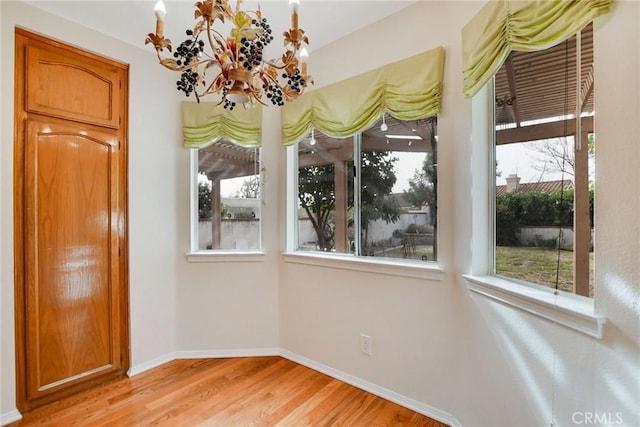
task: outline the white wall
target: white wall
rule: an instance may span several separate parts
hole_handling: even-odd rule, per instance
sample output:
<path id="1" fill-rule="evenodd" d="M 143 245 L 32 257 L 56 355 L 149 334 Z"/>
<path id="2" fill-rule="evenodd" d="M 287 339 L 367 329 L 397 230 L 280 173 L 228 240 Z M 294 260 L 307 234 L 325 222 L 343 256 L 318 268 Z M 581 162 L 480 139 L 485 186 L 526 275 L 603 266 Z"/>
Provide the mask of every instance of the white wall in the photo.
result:
<path id="1" fill-rule="evenodd" d="M 178 282 L 176 265 L 185 258 L 178 250 L 178 231 L 178 201 L 183 199 L 188 177 L 177 177 L 179 162 L 188 163 L 188 156 L 181 157 L 180 118 L 179 105 L 175 98 L 173 76 L 159 71 L 153 53 L 123 43 L 19 2 L 1 1 L 1 47 L 2 121 L 0 149 L 0 202 L 2 207 L 0 227 L 1 241 L 0 267 L 2 365 L 0 372 L 1 389 L 0 414 L 10 413 L 15 407 L 13 280 L 13 132 L 14 30 L 16 25 L 115 59 L 130 64 L 129 165 L 129 210 L 131 347 L 131 365 L 135 366 L 174 351 L 176 347 L 176 286 Z M 159 237 L 157 233 L 159 229 L 167 231 Z"/>
<path id="2" fill-rule="evenodd" d="M 603 339 L 599 340 L 470 293 L 461 275 L 470 272 L 474 256 L 485 257 L 484 248 L 472 254 L 474 226 L 486 229 L 486 221 L 474 221 L 474 211 L 486 205 L 486 197 L 475 180 L 473 156 L 487 149 L 472 150 L 471 102 L 462 98 L 460 29 L 483 4 L 472 2 L 421 2 L 325 48 L 314 51 L 310 66 L 317 88 L 442 44 L 446 49 L 443 113 L 439 117 L 439 193 L 451 196 L 439 199 L 440 264 L 446 269 L 443 282 L 378 275 L 289 263 L 281 265 L 281 347 L 304 357 L 371 382 L 453 415 L 464 426 L 516 426 L 573 425 L 582 412 L 597 413 L 615 423 L 619 412 L 625 426 L 640 425 L 636 403 L 640 401 L 639 266 L 640 242 L 638 185 L 619 187 L 618 182 L 640 183 L 639 106 L 639 3 L 628 1 L 615 2 L 612 14 L 596 23 L 595 39 L 597 131 L 599 143 L 597 163 L 598 188 L 596 262 L 596 308 L 608 317 Z M 374 354 L 370 358 L 358 352 L 358 334 L 373 335 Z"/>
<path id="3" fill-rule="evenodd" d="M 279 346 L 278 317 L 278 261 L 282 250 L 279 245 L 278 210 L 280 197 L 284 197 L 278 189 L 277 172 L 285 167 L 279 164 L 279 155 L 283 150 L 280 144 L 280 122 L 279 109 L 266 107 L 263 111 L 263 148 L 261 155 L 264 187 L 260 217 L 262 232 L 264 259 L 257 262 L 236 261 L 230 263 L 228 258 L 212 263 L 182 263 L 179 268 L 178 297 L 178 351 L 184 354 L 215 355 L 230 351 L 231 354 L 274 354 Z M 176 207 L 180 219 L 179 232 L 180 238 L 178 250 L 186 253 L 189 249 L 189 227 L 188 182 L 181 184 L 186 196 Z M 189 177 L 189 162 L 186 154 L 180 165 L 180 176 Z"/>

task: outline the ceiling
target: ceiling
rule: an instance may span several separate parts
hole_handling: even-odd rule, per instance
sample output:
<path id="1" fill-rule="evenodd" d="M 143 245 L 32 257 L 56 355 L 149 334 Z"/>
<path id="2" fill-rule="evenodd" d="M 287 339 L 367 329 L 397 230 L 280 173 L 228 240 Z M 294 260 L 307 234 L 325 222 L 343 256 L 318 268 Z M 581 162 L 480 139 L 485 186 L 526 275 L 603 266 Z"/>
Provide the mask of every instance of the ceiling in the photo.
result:
<path id="1" fill-rule="evenodd" d="M 44 0 L 26 0 L 29 4 L 111 36 L 127 43 L 143 48 L 147 34 L 155 31 L 155 23 L 154 8 L 156 0 L 74 0 L 70 1 Z M 299 23 L 310 40 L 310 51 L 320 48 L 348 34 L 382 19 L 416 2 L 418 0 L 397 0 L 391 1 L 375 0 L 359 1 L 301 0 L 299 15 Z M 167 15 L 165 19 L 165 35 L 177 45 L 186 37 L 184 31 L 188 28 L 193 28 L 195 22 L 193 16 L 195 0 L 165 0 Z M 242 6 L 243 10 L 254 10 L 259 6 L 264 17 L 268 19 L 275 35 L 279 35 L 290 28 L 290 9 L 287 0 L 263 0 L 259 2 L 253 1 L 243 1 Z M 276 37 L 266 53 L 267 57 L 280 57 L 281 41 Z M 149 47 L 149 52 L 153 53 L 153 49 Z"/>

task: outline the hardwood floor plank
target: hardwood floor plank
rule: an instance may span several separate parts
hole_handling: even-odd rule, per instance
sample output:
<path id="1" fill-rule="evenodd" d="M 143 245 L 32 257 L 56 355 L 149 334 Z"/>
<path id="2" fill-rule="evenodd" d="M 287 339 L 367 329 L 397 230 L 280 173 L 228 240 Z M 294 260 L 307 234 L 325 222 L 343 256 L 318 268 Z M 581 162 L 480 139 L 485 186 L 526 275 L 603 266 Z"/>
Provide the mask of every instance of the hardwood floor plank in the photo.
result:
<path id="1" fill-rule="evenodd" d="M 446 425 L 282 357 L 248 357 L 242 358 L 176 360 L 131 378 L 122 378 L 24 414 L 23 419 L 9 425 L 13 427 L 24 426 L 177 426 L 181 427 L 200 426 L 296 426 L 411 426 L 442 427 Z"/>
<path id="2" fill-rule="evenodd" d="M 174 398 L 168 400 L 165 395 L 159 399 L 155 396 L 151 396 L 142 401 L 138 400 L 114 413 L 104 415 L 103 418 L 109 421 L 113 420 L 117 423 L 123 423 L 130 418 L 131 407 L 144 406 L 144 410 L 135 414 L 135 423 L 139 425 L 145 425 L 154 421 L 157 416 L 171 410 L 174 406 L 181 405 L 179 412 L 193 410 L 196 406 L 192 400 L 194 396 L 187 391 L 183 393 L 183 388 L 188 388 L 194 383 L 201 384 L 210 381 L 211 388 L 205 392 L 211 396 L 215 396 L 215 400 L 219 402 L 221 393 L 229 386 L 238 387 L 246 377 L 251 377 L 252 373 L 264 374 L 279 362 L 277 358 L 262 358 L 258 359 L 242 358 L 236 359 L 230 359 L 230 364 L 226 365 L 224 369 L 214 369 L 205 371 L 199 374 L 198 378 L 190 381 L 182 381 L 176 384 L 170 384 L 171 391 L 166 392 Z M 201 400 L 208 404 L 212 399 Z M 119 417 L 114 420 L 114 416 Z"/>

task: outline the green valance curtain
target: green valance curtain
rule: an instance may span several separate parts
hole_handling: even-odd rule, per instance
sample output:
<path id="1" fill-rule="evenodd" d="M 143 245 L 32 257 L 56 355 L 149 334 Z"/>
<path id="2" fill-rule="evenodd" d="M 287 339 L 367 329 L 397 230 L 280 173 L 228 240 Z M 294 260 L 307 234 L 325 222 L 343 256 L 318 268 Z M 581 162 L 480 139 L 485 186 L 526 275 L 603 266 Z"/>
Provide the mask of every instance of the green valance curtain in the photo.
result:
<path id="1" fill-rule="evenodd" d="M 252 148 L 261 146 L 262 109 L 260 105 L 247 109 L 240 108 L 230 111 L 215 103 L 202 102 L 198 103 L 192 102 L 182 102 L 184 146 L 188 148 L 203 148 L 216 142 L 223 138 L 244 147 Z"/>
<path id="2" fill-rule="evenodd" d="M 282 140 L 284 145 L 291 145 L 303 138 L 313 127 L 329 136 L 339 138 L 347 137 L 370 127 L 381 118 L 384 111 L 401 120 L 411 120 L 437 115 L 441 109 L 442 84 L 444 64 L 444 47 L 439 47 L 434 49 L 382 67 L 349 79 L 306 93 L 295 101 L 286 104 L 282 109 Z"/>
<path id="3" fill-rule="evenodd" d="M 490 0 L 462 30 L 463 44 L 463 91 L 465 96 L 469 98 L 476 94 L 498 70 L 512 51 L 533 51 L 546 49 L 567 39 L 583 28 L 597 17 L 609 12 L 613 0 Z"/>

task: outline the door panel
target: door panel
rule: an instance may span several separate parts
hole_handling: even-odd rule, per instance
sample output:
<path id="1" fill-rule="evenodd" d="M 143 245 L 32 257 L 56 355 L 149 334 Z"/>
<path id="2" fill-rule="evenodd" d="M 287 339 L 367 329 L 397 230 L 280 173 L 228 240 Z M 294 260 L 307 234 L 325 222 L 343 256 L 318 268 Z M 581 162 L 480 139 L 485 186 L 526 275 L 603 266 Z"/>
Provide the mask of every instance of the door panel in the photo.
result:
<path id="1" fill-rule="evenodd" d="M 118 307 L 118 264 L 112 261 L 117 258 L 118 224 L 112 221 L 118 211 L 117 185 L 118 169 L 118 144 L 114 137 L 105 133 L 80 131 L 71 126 L 54 125 L 28 120 L 25 157 L 26 207 L 26 258 L 32 261 L 25 275 L 27 288 L 34 290 L 26 295 L 27 318 L 30 330 L 27 339 L 27 364 L 37 371 L 30 375 L 28 394 L 30 398 L 35 398 L 89 376 L 95 376 L 119 368 L 119 359 L 114 361 L 114 356 L 119 354 L 117 331 L 112 324 Z"/>
<path id="2" fill-rule="evenodd" d="M 119 102 L 119 83 L 116 69 L 109 69 L 100 68 L 100 63 L 83 57 L 78 58 L 71 56 L 65 51 L 59 52 L 52 51 L 52 47 L 45 45 L 36 44 L 27 47 L 26 109 L 30 112 L 41 113 L 57 117 L 115 128 L 119 126 L 118 117 L 115 113 Z"/>
<path id="3" fill-rule="evenodd" d="M 124 374 L 129 366 L 127 203 L 127 128 L 128 66 L 21 29 L 16 29 L 16 69 L 14 111 L 14 222 L 17 408 L 25 412 Z"/>

